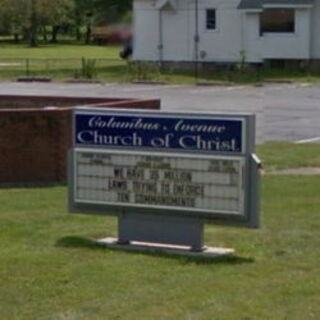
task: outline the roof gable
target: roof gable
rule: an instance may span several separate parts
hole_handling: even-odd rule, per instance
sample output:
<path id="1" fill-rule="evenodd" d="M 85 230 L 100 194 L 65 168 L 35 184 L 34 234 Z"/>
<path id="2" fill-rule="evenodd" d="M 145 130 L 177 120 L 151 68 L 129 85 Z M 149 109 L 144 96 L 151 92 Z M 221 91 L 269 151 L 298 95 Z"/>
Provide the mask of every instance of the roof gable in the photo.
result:
<path id="1" fill-rule="evenodd" d="M 315 0 L 241 0 L 241 1 L 238 7 L 239 9 L 250 10 L 261 10 L 265 7 L 273 7 L 271 6 L 279 7 L 283 6 L 284 7 L 305 7 L 303 6 L 309 7 L 313 5 L 314 1 Z"/>
<path id="2" fill-rule="evenodd" d="M 175 11 L 177 8 L 177 1 L 175 0 L 157 0 L 156 4 L 156 8 L 159 9 L 163 9 L 167 8 L 171 9 Z"/>

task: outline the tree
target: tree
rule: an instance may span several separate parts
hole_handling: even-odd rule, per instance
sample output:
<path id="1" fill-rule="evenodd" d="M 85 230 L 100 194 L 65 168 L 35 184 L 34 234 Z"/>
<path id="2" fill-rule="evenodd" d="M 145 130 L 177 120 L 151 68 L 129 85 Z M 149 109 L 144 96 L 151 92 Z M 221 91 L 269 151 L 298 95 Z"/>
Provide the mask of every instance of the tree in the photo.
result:
<path id="1" fill-rule="evenodd" d="M 71 13 L 73 9 L 74 0 L 54 0 L 56 1 L 48 0 L 0 0 L 0 17 L 2 21 L 6 21 L 6 23 L 9 27 L 10 31 L 18 41 L 20 33 L 25 33 L 31 46 L 37 46 L 37 43 L 39 28 L 49 25 L 53 26 L 52 30 L 53 30 L 52 40 L 56 42 L 57 36 L 58 26 L 71 20 Z"/>
<path id="2" fill-rule="evenodd" d="M 89 44 L 91 36 L 92 25 L 100 23 L 105 21 L 109 23 L 113 23 L 119 20 L 127 11 L 131 9 L 132 0 L 75 0 L 75 11 L 74 17 L 76 32 L 76 36 L 79 41 L 81 37 L 80 31 L 81 27 L 85 26 L 86 30 L 85 35 L 85 42 Z"/>
<path id="3" fill-rule="evenodd" d="M 122 1 L 116 0 L 92 0 L 95 4 L 95 8 L 99 8 L 98 9 L 96 13 L 98 21 L 99 20 L 106 20 L 112 23 L 119 21 L 127 12 L 131 10 L 132 6 L 132 0 L 120 0 Z"/>
<path id="4" fill-rule="evenodd" d="M 72 14 L 74 7 L 74 0 L 54 0 L 56 1 L 48 0 L 38 0 L 38 16 L 39 26 L 45 27 L 46 26 L 52 26 L 51 42 L 56 43 L 57 39 L 58 32 L 61 26 L 65 24 L 71 23 L 72 19 Z"/>
<path id="5" fill-rule="evenodd" d="M 89 28 L 86 29 L 90 29 L 90 23 L 88 23 L 88 17 L 90 17 L 92 13 L 93 9 L 93 1 L 91 0 L 74 0 L 74 22 L 76 33 L 76 38 L 77 40 L 81 40 L 81 30 L 82 26 L 87 25 L 89 24 Z"/>
<path id="6" fill-rule="evenodd" d="M 46 35 L 46 26 L 52 26 L 52 34 L 51 41 L 56 43 L 58 32 L 62 25 L 73 24 L 76 30 L 77 39 L 80 40 L 81 35 L 80 31 L 82 27 L 86 27 L 85 40 L 86 44 L 90 42 L 92 26 L 106 20 L 109 24 L 117 21 L 130 10 L 132 0 L 53 0 L 0 0 L 0 23 L 3 29 L 8 30 L 9 33 L 14 35 L 16 41 L 19 41 L 19 35 L 23 34 L 28 39 L 31 46 L 37 46 L 39 29 L 44 30 L 44 35 Z"/>
<path id="7" fill-rule="evenodd" d="M 28 18 L 27 19 L 29 8 L 27 0 L 0 0 L 0 20 L 2 24 L 6 23 L 6 28 L 10 34 L 13 34 L 16 42 L 20 41 L 19 40 L 19 36 L 27 26 Z"/>

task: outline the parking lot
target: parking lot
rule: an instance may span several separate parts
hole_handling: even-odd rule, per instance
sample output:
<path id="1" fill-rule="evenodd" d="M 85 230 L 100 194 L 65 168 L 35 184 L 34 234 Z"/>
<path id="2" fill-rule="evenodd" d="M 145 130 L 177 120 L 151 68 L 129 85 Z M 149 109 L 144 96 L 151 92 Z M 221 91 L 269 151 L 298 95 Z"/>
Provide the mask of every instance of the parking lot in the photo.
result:
<path id="1" fill-rule="evenodd" d="M 320 86 L 309 84 L 270 84 L 259 87 L 247 86 L 202 86 L 168 85 L 126 84 L 77 84 L 55 83 L 20 83 L 9 82 L 0 84 L 0 94 L 25 95 L 55 95 L 78 96 L 121 97 L 140 98 L 160 98 L 162 102 L 162 110 L 169 111 L 182 111 L 239 112 L 251 112 L 257 115 L 257 137 L 258 143 L 274 140 L 280 140 L 306 143 L 320 141 Z"/>

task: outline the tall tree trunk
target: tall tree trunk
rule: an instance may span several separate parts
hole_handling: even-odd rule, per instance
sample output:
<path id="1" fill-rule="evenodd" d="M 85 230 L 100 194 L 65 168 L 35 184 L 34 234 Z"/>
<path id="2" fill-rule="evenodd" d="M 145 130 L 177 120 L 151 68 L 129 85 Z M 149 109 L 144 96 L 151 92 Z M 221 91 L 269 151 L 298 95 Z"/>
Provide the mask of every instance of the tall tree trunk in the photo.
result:
<path id="1" fill-rule="evenodd" d="M 78 9 L 76 9 L 75 16 L 75 31 L 76 39 L 77 41 L 81 41 L 82 36 L 81 33 L 82 17 L 81 13 L 80 15 L 80 10 Z"/>
<path id="2" fill-rule="evenodd" d="M 18 44 L 20 39 L 19 40 L 19 35 L 16 31 L 13 35 L 14 37 L 14 41 L 17 45 Z"/>
<path id="3" fill-rule="evenodd" d="M 41 31 L 42 31 L 43 41 L 46 42 L 48 41 L 47 35 L 47 31 L 45 26 L 44 26 Z"/>
<path id="4" fill-rule="evenodd" d="M 76 26 L 76 31 L 75 29 L 76 33 L 76 39 L 77 41 L 81 41 L 82 36 L 81 35 L 80 27 L 78 26 Z"/>
<path id="5" fill-rule="evenodd" d="M 57 43 L 58 41 L 57 42 L 57 37 L 59 29 L 59 26 L 53 26 L 52 28 L 51 41 L 49 42 L 53 43 Z"/>
<path id="6" fill-rule="evenodd" d="M 91 39 L 91 35 L 92 31 L 91 23 L 88 23 L 87 26 L 86 35 L 85 42 L 86 44 L 90 44 Z"/>
<path id="7" fill-rule="evenodd" d="M 36 6 L 36 0 L 31 0 L 31 13 L 30 20 L 29 39 L 29 43 L 31 47 L 35 47 L 38 45 L 37 40 L 37 32 L 38 26 Z"/>

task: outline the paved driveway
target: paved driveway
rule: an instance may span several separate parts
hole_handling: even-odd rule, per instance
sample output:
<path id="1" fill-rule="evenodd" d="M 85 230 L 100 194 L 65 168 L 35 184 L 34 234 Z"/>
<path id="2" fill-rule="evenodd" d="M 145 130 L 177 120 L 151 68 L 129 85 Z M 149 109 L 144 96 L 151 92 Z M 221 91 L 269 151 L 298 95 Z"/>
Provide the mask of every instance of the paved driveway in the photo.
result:
<path id="1" fill-rule="evenodd" d="M 260 87 L 235 86 L 229 87 L 210 87 L 206 86 L 200 87 L 180 85 L 147 85 L 127 84 L 123 85 L 117 84 L 75 84 L 53 83 L 46 84 L 38 83 L 0 83 L 0 94 L 12 94 L 23 95 L 27 94 L 52 95 L 119 97 L 142 98 L 160 98 L 162 102 L 162 110 L 203 111 L 254 112 L 257 116 L 257 136 L 258 142 L 273 140 L 298 141 L 302 140 L 320 142 L 320 86 L 305 84 L 277 84 Z"/>

